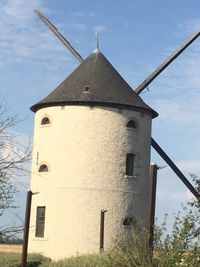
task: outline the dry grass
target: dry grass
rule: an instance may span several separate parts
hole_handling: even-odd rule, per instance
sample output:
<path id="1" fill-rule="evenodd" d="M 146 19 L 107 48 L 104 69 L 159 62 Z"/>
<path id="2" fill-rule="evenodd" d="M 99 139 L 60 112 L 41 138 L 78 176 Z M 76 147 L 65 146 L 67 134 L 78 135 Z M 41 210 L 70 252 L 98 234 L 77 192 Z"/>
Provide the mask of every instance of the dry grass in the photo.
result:
<path id="1" fill-rule="evenodd" d="M 22 245 L 20 244 L 0 244 L 0 252 L 9 253 L 21 253 L 22 251 Z"/>

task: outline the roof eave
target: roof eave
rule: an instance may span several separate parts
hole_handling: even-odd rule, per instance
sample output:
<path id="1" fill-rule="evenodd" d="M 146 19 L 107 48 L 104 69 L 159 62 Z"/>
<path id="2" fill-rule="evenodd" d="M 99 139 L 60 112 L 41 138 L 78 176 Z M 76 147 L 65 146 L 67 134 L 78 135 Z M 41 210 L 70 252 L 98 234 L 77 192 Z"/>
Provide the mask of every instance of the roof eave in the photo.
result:
<path id="1" fill-rule="evenodd" d="M 156 118 L 158 115 L 158 114 L 155 110 L 147 108 L 139 107 L 126 104 L 118 103 L 106 102 L 88 101 L 66 101 L 60 102 L 60 101 L 58 102 L 54 102 L 38 103 L 32 106 L 31 106 L 30 110 L 34 112 L 36 112 L 40 109 L 48 107 L 57 106 L 73 105 L 84 106 L 95 106 L 119 108 L 133 110 L 140 112 L 142 112 L 147 113 L 152 115 L 152 118 Z"/>

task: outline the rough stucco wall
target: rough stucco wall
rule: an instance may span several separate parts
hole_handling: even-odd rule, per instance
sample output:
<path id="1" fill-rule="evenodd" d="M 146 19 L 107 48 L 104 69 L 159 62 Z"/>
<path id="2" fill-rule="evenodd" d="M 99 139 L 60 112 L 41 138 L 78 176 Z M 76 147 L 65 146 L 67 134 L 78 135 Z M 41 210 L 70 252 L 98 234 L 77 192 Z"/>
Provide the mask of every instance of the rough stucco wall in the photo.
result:
<path id="1" fill-rule="evenodd" d="M 100 212 L 101 208 L 109 210 L 105 215 L 105 249 L 111 246 L 114 242 L 115 237 L 120 231 L 125 232 L 130 230 L 121 226 L 123 218 L 132 216 L 147 223 L 149 192 L 149 175 L 151 119 L 150 115 L 128 110 L 120 110 L 112 108 L 77 106 L 67 106 L 63 107 L 52 107 L 40 109 L 36 114 L 32 169 L 31 190 L 40 193 L 33 196 L 32 205 L 29 244 L 29 252 L 40 252 L 52 258 L 57 259 L 77 254 L 99 252 Z M 46 206 L 45 234 L 44 238 L 35 238 L 36 206 Z M 129 178 L 125 175 L 126 153 L 135 153 L 134 176 Z M 137 130 L 127 130 L 126 125 L 129 119 L 135 119 L 137 126 Z M 39 166 L 43 163 L 48 163 L 49 173 L 38 173 Z M 46 114 L 51 121 L 51 126 L 40 126 L 41 120 Z"/>

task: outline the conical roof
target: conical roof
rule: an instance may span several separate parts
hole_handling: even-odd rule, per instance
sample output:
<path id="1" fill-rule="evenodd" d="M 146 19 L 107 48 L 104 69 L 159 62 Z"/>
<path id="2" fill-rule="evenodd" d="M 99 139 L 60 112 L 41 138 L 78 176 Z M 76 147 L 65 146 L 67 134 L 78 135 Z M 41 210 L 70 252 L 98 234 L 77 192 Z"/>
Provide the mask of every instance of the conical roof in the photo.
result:
<path id="1" fill-rule="evenodd" d="M 31 107 L 31 110 L 35 112 L 39 109 L 45 107 L 63 105 L 93 105 L 97 106 L 120 107 L 130 109 L 145 111 L 152 114 L 152 117 L 156 117 L 158 114 L 146 104 L 144 102 L 132 89 L 105 57 L 102 53 L 96 50 L 67 77 L 57 88 L 41 101 Z"/>

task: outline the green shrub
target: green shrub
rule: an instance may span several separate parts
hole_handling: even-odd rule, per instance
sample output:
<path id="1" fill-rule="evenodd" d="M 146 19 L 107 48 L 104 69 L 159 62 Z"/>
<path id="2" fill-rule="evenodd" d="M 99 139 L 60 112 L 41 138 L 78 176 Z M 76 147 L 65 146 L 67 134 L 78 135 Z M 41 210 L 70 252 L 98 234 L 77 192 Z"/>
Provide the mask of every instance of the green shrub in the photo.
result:
<path id="1" fill-rule="evenodd" d="M 119 237 L 117 242 L 116 240 L 116 246 L 106 254 L 109 260 L 109 266 L 116 267 L 152 267 L 153 263 L 152 253 L 151 252 L 148 247 L 148 234 L 144 227 L 143 228 L 142 224 L 136 224 L 132 230 L 132 235 L 127 241 L 127 238 L 123 239 Z"/>

